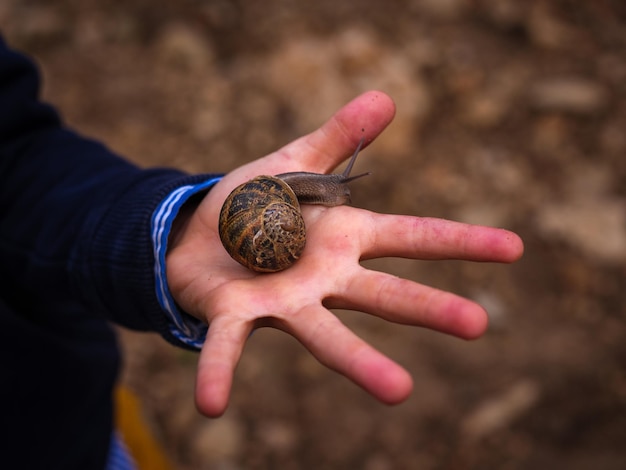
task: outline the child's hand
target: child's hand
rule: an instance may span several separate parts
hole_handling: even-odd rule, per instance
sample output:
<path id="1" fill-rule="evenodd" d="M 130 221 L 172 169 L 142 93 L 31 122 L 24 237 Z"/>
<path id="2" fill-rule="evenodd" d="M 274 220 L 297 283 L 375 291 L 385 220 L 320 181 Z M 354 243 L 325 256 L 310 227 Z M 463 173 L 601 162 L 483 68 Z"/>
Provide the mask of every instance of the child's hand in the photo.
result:
<path id="1" fill-rule="evenodd" d="M 198 364 L 196 398 L 199 410 L 210 416 L 220 415 L 226 409 L 234 371 L 246 341 L 253 329 L 264 326 L 275 327 L 293 335 L 322 363 L 351 379 L 383 402 L 398 403 L 407 398 L 412 388 L 412 380 L 405 370 L 352 333 L 329 309 L 334 308 L 359 310 L 398 323 L 427 327 L 463 338 L 474 338 L 484 333 L 488 317 L 482 307 L 467 299 L 401 278 L 363 268 L 358 261 L 389 256 L 417 259 L 456 259 L 512 263 L 522 255 L 523 246 L 519 236 L 505 230 L 470 225 L 438 219 L 379 214 L 347 206 L 334 207 L 302 206 L 307 229 L 307 244 L 301 257 L 290 269 L 274 274 L 255 274 L 232 260 L 223 247 L 218 234 L 218 218 L 223 201 L 235 186 L 259 174 L 277 174 L 291 171 L 330 172 L 353 152 L 362 136 L 370 143 L 393 118 L 395 108 L 390 98 L 381 92 L 369 92 L 357 98 L 340 110 L 318 130 L 265 157 L 232 171 L 213 188 L 173 238 L 167 258 L 168 283 L 177 302 L 186 311 L 211 325 Z"/>

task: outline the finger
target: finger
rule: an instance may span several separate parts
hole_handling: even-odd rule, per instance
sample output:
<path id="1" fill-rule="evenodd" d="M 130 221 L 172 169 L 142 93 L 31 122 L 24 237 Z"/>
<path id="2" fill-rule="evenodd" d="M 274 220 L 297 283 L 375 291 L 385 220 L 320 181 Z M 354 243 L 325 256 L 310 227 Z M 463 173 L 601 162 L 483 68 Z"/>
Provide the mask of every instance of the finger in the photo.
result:
<path id="1" fill-rule="evenodd" d="M 458 259 L 475 261 L 512 262 L 520 258 L 523 253 L 523 243 L 519 236 L 512 232 L 503 229 L 460 223 L 442 219 L 381 214 L 366 212 L 361 221 L 362 260 L 388 256 L 393 256 L 417 259 Z"/>
<path id="2" fill-rule="evenodd" d="M 300 311 L 298 316 L 290 321 L 285 329 L 302 343 L 321 363 L 345 376 L 383 402 L 393 404 L 404 401 L 412 391 L 412 380 L 409 374 L 400 366 L 373 348 L 347 328 L 339 319 L 326 309 L 320 306 L 311 306 Z"/>
<path id="3" fill-rule="evenodd" d="M 331 308 L 348 308 L 370 313 L 392 322 L 424 327 L 467 339 L 475 338 L 483 334 L 487 328 L 488 318 L 484 309 L 476 303 L 457 295 L 384 273 L 369 270 L 363 268 L 360 273 L 354 276 L 341 294 L 341 298 L 329 298 L 326 303 Z"/>
<path id="4" fill-rule="evenodd" d="M 215 318 L 211 323 L 206 340 L 200 355 L 197 374 L 195 399 L 197 408 L 204 414 L 211 417 L 216 417 L 222 415 L 226 409 L 236 366 L 241 356 L 245 342 L 250 334 L 251 328 L 246 322 L 230 318 L 227 314 Z"/>
<path id="5" fill-rule="evenodd" d="M 317 130 L 283 148 L 281 152 L 294 156 L 306 170 L 325 174 L 330 171 L 355 151 L 361 138 L 365 138 L 365 146 L 381 133 L 394 117 L 395 113 L 395 105 L 389 96 L 379 91 L 370 91 L 359 96 L 340 109 L 325 123 Z"/>

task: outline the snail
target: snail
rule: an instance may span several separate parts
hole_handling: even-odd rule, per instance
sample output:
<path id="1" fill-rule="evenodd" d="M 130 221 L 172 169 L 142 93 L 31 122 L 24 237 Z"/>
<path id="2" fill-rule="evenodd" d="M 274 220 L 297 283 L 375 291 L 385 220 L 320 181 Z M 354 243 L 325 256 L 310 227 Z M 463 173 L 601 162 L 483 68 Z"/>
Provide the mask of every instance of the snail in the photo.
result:
<path id="1" fill-rule="evenodd" d="M 258 176 L 239 186 L 232 191 L 223 204 L 219 219 L 219 232 L 222 243 L 231 257 L 244 266 L 256 272 L 276 272 L 288 268 L 298 260 L 306 244 L 306 233 L 304 220 L 300 212 L 300 204 L 317 204 L 331 207 L 350 203 L 350 192 L 347 183 L 370 173 L 365 173 L 350 177 L 351 170 L 365 139 L 362 138 L 343 173 L 339 174 L 319 174 L 307 172 L 293 172 L 270 176 L 264 175 Z"/>

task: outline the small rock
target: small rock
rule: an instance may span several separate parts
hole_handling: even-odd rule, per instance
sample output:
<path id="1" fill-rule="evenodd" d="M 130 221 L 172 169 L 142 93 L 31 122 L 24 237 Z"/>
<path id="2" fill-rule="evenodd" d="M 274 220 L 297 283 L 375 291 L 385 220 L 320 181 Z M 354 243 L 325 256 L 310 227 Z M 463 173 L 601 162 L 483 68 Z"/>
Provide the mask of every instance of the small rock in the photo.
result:
<path id="1" fill-rule="evenodd" d="M 572 26 L 559 18 L 552 10 L 552 5 L 548 2 L 532 2 L 530 13 L 527 17 L 527 27 L 529 35 L 534 42 L 539 45 L 551 49 L 562 49 L 569 45 L 576 37 L 576 33 Z"/>
<path id="2" fill-rule="evenodd" d="M 260 440 L 270 449 L 283 453 L 291 452 L 297 446 L 299 439 L 299 434 L 296 428 L 288 423 L 280 421 L 264 422 L 258 431 Z"/>
<path id="3" fill-rule="evenodd" d="M 512 422 L 530 409 L 538 400 L 540 396 L 540 387 L 536 382 L 528 380 L 520 380 L 496 396 L 489 398 L 466 417 L 461 426 L 464 436 L 471 440 L 480 439 L 508 426 Z"/>
<path id="4" fill-rule="evenodd" d="M 17 38 L 20 45 L 25 46 L 48 47 L 68 39 L 71 32 L 71 23 L 59 10 L 52 5 L 48 5 L 30 6 L 26 5 L 23 9 L 18 10 L 16 17 L 9 21 L 6 29 L 15 37 Z"/>
<path id="5" fill-rule="evenodd" d="M 594 81 L 576 77 L 562 77 L 545 79 L 534 84 L 530 90 L 530 102 L 536 108 L 543 111 L 552 111 L 587 115 L 596 113 L 603 110 L 608 105 L 608 93 L 600 84 Z"/>
<path id="6" fill-rule="evenodd" d="M 205 421 L 198 430 L 194 431 L 194 438 L 192 443 L 193 453 L 201 459 L 203 463 L 216 462 L 222 462 L 235 457 L 241 453 L 244 440 L 244 429 L 242 424 L 234 417 L 224 416 L 217 420 Z"/>
<path id="7" fill-rule="evenodd" d="M 486 13 L 494 24 L 504 29 L 512 29 L 519 28 L 523 23 L 527 14 L 526 9 L 528 8 L 528 4 L 514 0 L 496 0 L 488 3 L 488 7 Z"/>
<path id="8" fill-rule="evenodd" d="M 540 231 L 547 237 L 553 237 L 565 241 L 588 256 L 612 264 L 626 261 L 626 201 L 606 197 L 585 201 L 545 204 L 537 215 L 537 223 Z"/>
<path id="9" fill-rule="evenodd" d="M 171 65 L 179 67 L 183 69 L 195 70 L 210 64 L 213 60 L 214 56 L 213 51 L 208 40 L 193 28 L 185 24 L 180 24 L 176 23 L 169 26 L 162 32 L 157 44 L 158 52 L 164 61 Z"/>
<path id="10" fill-rule="evenodd" d="M 484 128 L 490 127 L 498 124 L 507 111 L 507 104 L 499 97 L 492 94 L 475 94 L 465 104 L 463 116 L 466 122 L 474 126 Z"/>

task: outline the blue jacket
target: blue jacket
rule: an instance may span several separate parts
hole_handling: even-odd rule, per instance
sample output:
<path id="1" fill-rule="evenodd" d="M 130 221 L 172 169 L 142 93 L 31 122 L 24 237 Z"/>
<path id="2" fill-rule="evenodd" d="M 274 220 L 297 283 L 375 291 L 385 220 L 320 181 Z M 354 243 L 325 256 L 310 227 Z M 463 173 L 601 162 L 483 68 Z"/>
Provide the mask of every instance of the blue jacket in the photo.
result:
<path id="1" fill-rule="evenodd" d="M 208 175 L 190 176 L 172 169 L 140 169 L 117 156 L 100 143 L 82 137 L 64 127 L 56 111 L 38 100 L 39 78 L 32 62 L 8 48 L 0 37 L 0 350 L 2 355 L 0 381 L 0 467 L 34 469 L 44 468 L 83 469 L 104 468 L 112 432 L 112 389 L 120 363 L 115 337 L 109 325 L 111 321 L 133 329 L 157 331 L 172 343 L 191 348 L 201 345 L 206 328 L 175 308 L 164 277 L 164 259 L 168 229 L 178 209 L 190 195 L 207 190 L 216 179 Z"/>

